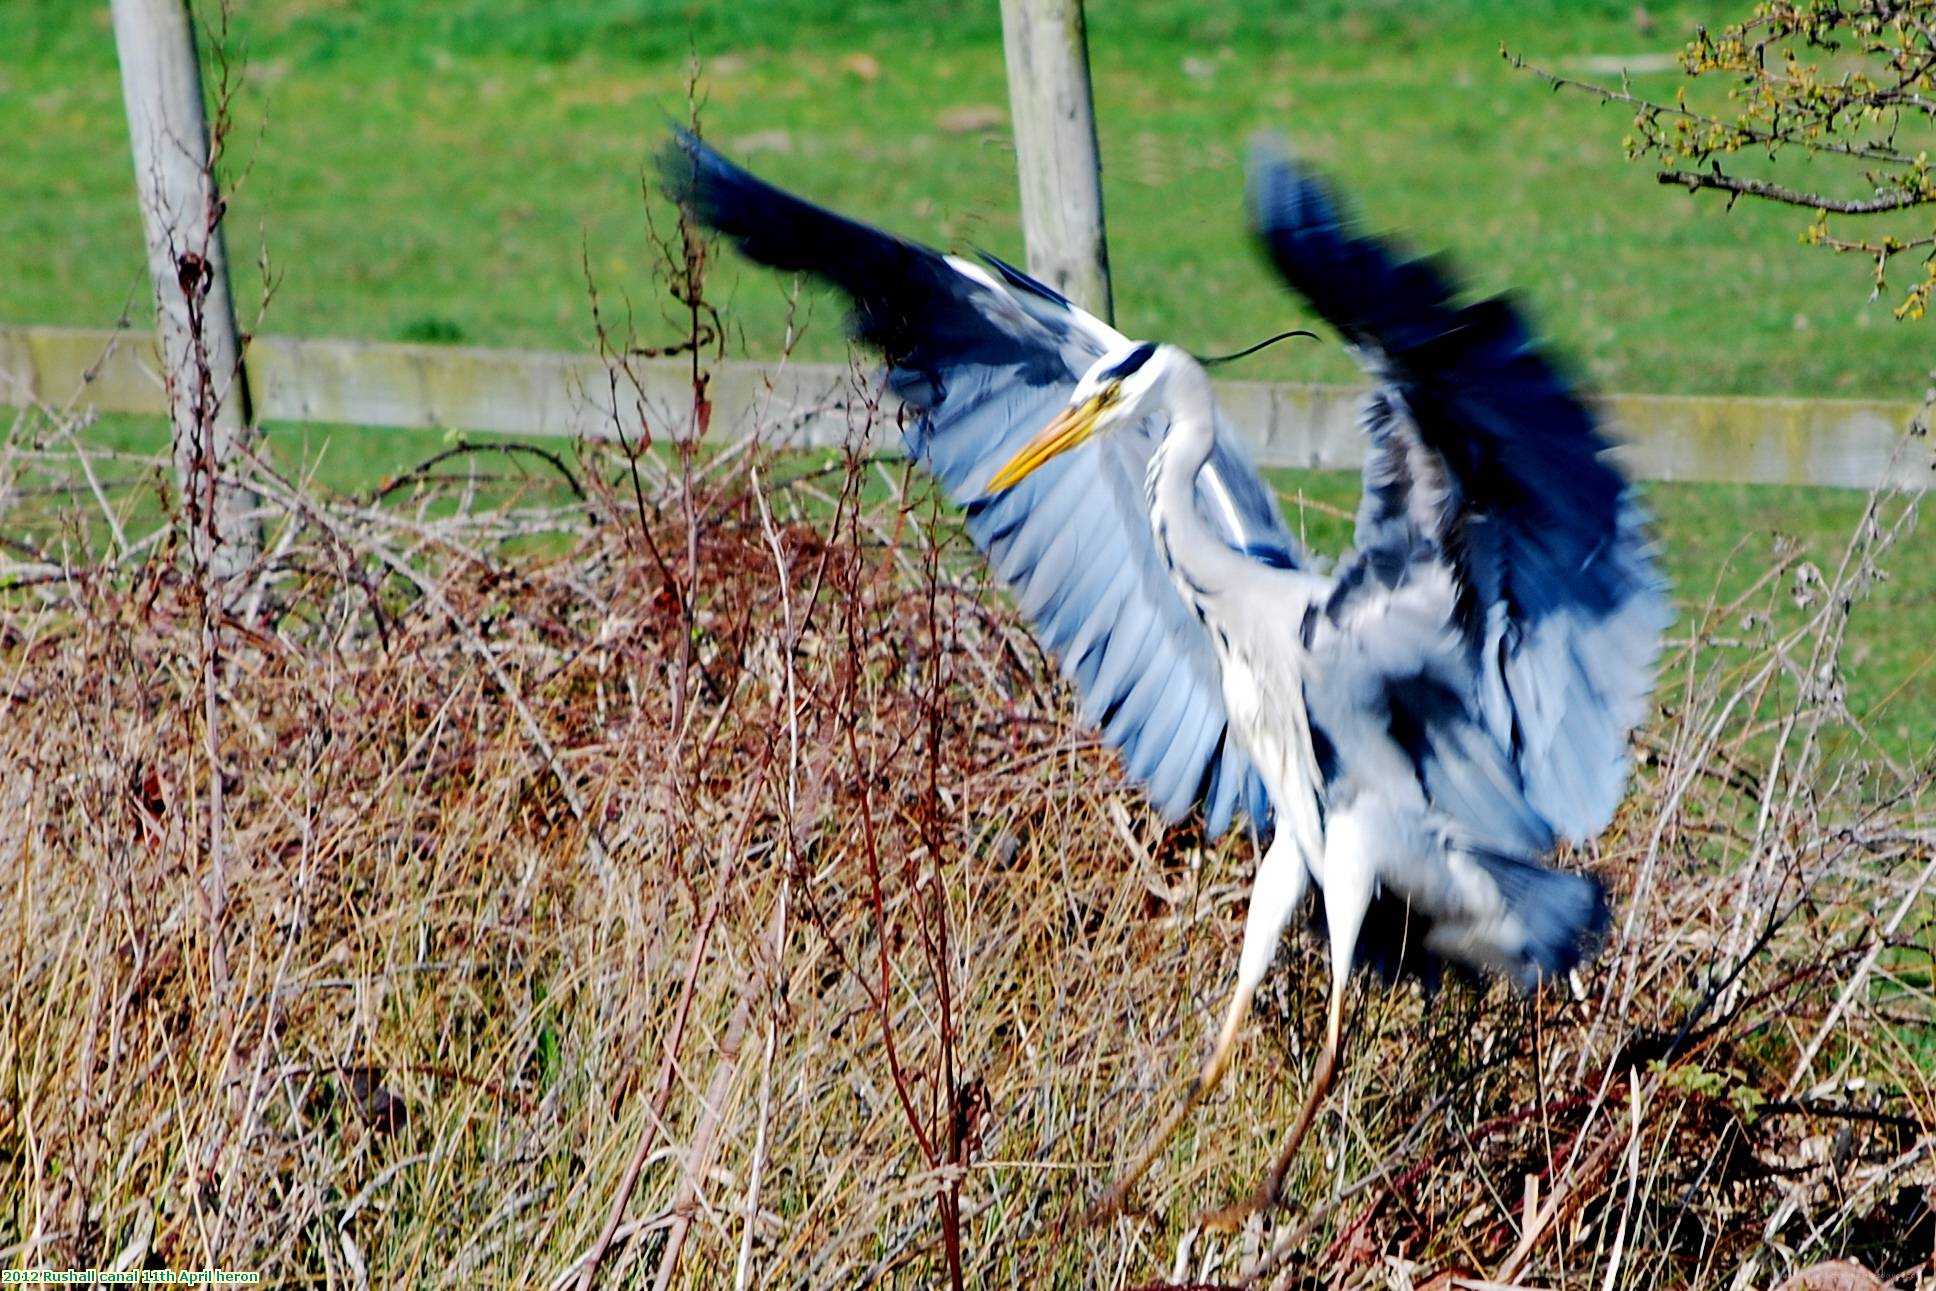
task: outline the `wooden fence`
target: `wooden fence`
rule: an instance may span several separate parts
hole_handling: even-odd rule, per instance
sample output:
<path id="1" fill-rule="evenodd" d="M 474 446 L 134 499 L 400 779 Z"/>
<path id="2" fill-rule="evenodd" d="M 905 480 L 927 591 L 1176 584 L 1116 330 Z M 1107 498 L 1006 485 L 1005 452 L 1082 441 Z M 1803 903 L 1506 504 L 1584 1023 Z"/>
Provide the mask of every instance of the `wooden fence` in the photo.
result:
<path id="1" fill-rule="evenodd" d="M 613 434 L 613 382 L 606 364 L 589 355 L 259 336 L 249 343 L 247 358 L 256 414 L 264 423 L 330 423 L 571 437 Z M 1643 479 L 1871 487 L 1886 482 L 1915 488 L 1932 482 L 1929 441 L 1904 441 L 1915 405 L 1876 401 L 1613 394 L 1599 405 L 1630 469 Z M 100 410 L 166 416 L 167 404 L 152 332 L 0 326 L 0 403 L 86 404 Z M 713 380 L 715 438 L 767 424 L 784 443 L 823 445 L 843 442 L 865 418 L 857 407 L 865 390 L 854 369 L 843 365 L 733 361 L 721 364 Z M 1358 390 L 1342 386 L 1221 380 L 1216 395 L 1237 424 L 1250 433 L 1261 465 L 1355 470 L 1363 449 L 1354 419 Z M 690 434 L 689 368 L 681 361 L 637 362 L 654 436 L 665 438 Z M 628 428 L 636 426 L 631 389 L 619 388 Z"/>

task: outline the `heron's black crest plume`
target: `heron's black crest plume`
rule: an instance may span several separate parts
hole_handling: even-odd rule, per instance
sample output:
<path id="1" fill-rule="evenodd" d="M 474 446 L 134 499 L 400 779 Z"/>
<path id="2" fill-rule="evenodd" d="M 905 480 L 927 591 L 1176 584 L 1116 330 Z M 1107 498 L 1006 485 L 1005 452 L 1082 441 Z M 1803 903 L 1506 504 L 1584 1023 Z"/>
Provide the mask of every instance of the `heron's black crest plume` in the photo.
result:
<path id="1" fill-rule="evenodd" d="M 1304 329 L 1294 329 L 1276 335 L 1236 352 L 1212 357 L 1194 356 L 1197 362 L 1206 368 L 1224 365 L 1253 354 L 1279 342 L 1294 338 L 1322 339 L 1315 333 Z"/>
<path id="2" fill-rule="evenodd" d="M 1124 379 L 1141 369 L 1156 352 L 1156 346 L 1149 342 L 1143 342 L 1135 347 L 1127 356 L 1102 374 L 1104 378 L 1116 380 Z"/>

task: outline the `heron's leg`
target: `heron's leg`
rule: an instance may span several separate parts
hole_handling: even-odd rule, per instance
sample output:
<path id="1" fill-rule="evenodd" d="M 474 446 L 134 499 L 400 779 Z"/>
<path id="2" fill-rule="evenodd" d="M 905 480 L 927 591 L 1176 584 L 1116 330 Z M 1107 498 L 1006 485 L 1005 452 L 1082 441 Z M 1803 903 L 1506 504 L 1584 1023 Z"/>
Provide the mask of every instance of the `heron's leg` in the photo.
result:
<path id="1" fill-rule="evenodd" d="M 1212 1051 L 1180 1099 L 1119 1178 L 1089 1212 L 1092 1220 L 1105 1219 L 1126 1209 L 1132 1189 L 1200 1101 L 1219 1084 L 1232 1059 L 1241 1027 L 1256 991 L 1268 971 L 1284 927 L 1303 900 L 1309 885 L 1308 871 L 1287 830 L 1280 830 L 1260 861 L 1252 888 L 1237 982 Z"/>
<path id="2" fill-rule="evenodd" d="M 1327 839 L 1326 858 L 1325 912 L 1331 952 L 1331 983 L 1324 1038 L 1307 1096 L 1270 1170 L 1250 1198 L 1203 1216 L 1200 1222 L 1207 1230 L 1234 1231 L 1251 1214 L 1269 1209 L 1280 1202 L 1283 1182 L 1333 1083 L 1339 1059 L 1342 1037 L 1344 1005 L 1360 930 L 1371 900 L 1374 877 L 1362 854 L 1351 854 L 1355 831 L 1335 825 Z"/>

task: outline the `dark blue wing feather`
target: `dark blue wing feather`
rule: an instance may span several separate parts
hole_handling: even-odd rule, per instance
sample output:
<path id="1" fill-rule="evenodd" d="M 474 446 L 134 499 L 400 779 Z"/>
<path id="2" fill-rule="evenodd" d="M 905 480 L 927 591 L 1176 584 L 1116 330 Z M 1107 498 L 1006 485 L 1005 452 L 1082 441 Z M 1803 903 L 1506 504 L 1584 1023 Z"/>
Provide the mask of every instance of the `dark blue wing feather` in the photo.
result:
<path id="1" fill-rule="evenodd" d="M 746 255 L 774 268 L 811 273 L 841 289 L 853 304 L 853 334 L 887 356 L 889 388 L 916 414 L 905 431 L 906 447 L 965 509 L 967 530 L 1082 693 L 1082 717 L 1101 728 L 1162 813 L 1172 820 L 1200 808 L 1210 834 L 1221 833 L 1240 809 L 1260 824 L 1269 818 L 1264 787 L 1244 753 L 1229 739 L 1216 661 L 1204 631 L 1171 585 L 1149 529 L 1142 483 L 1160 428 L 1149 425 L 1082 446 L 993 498 L 985 496 L 987 480 L 1068 400 L 1082 372 L 1126 339 L 1019 270 L 987 256 L 990 272 L 833 214 L 765 184 L 682 131 L 661 158 L 670 191 L 702 222 L 733 240 Z M 1296 549 L 1269 491 L 1231 435 L 1224 433 L 1200 487 L 1205 515 L 1235 548 L 1267 551 L 1278 561 L 1295 561 Z"/>
<path id="2" fill-rule="evenodd" d="M 1394 586 L 1419 559 L 1449 561 L 1459 585 L 1457 616 L 1478 678 L 1466 705 L 1492 739 L 1510 766 L 1483 771 L 1503 796 L 1475 812 L 1502 818 L 1515 814 L 1515 789 L 1557 834 L 1583 840 L 1604 827 L 1623 794 L 1627 734 L 1643 714 L 1661 631 L 1671 616 L 1638 509 L 1589 411 L 1544 355 L 1513 305 L 1499 298 L 1460 306 L 1440 270 L 1353 230 L 1317 177 L 1277 155 L 1253 162 L 1250 196 L 1255 224 L 1284 278 L 1357 349 L 1378 385 L 1363 419 L 1370 441 L 1359 521 L 1357 567 L 1340 574 L 1345 592 Z M 1456 762 L 1472 731 L 1441 724 L 1442 761 Z"/>

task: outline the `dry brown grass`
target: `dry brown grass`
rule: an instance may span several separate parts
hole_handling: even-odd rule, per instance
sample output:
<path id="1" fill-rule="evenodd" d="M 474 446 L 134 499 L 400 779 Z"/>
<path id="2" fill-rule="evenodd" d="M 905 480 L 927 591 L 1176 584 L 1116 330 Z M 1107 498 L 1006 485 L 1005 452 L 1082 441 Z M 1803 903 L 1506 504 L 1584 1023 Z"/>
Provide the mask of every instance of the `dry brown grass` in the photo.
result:
<path id="1" fill-rule="evenodd" d="M 586 502 L 540 484 L 480 485 L 475 460 L 375 505 L 321 497 L 257 464 L 273 553 L 204 649 L 201 583 L 164 538 L 146 546 L 88 502 L 63 519 L 22 484 L 55 467 L 76 479 L 71 420 L 43 411 L 13 427 L 0 512 L 14 574 L 0 607 L 0 955 L 13 967 L 0 1034 L 0 1253 L 9 1265 L 258 1268 L 277 1284 L 571 1286 L 594 1259 L 602 1286 L 936 1286 L 1098 1286 L 1237 1283 L 1252 1269 L 1281 1286 L 1450 1287 L 1453 1274 L 1535 1287 L 1762 1286 L 1835 1254 L 1922 1286 L 1935 1233 L 1930 767 L 1892 768 L 1849 734 L 1836 687 L 1846 613 L 1912 511 L 1883 497 L 1837 570 L 1786 558 L 1743 603 L 1687 613 L 1667 662 L 1632 801 L 1585 863 L 1617 890 L 1615 937 L 1576 985 L 1527 1002 L 1499 988 L 1363 993 L 1341 1091 L 1290 1184 L 1303 1209 L 1231 1239 L 1190 1236 L 1191 1217 L 1253 1184 L 1299 1099 L 1324 982 L 1314 941 L 1294 939 L 1247 1034 L 1235 1079 L 1199 1113 L 1143 1189 L 1152 1219 L 1087 1229 L 1078 1218 L 1202 1052 L 1236 958 L 1251 845 L 1160 826 L 1072 714 L 1066 693 L 949 522 L 901 465 L 852 456 L 829 469 L 747 443 L 707 459 L 581 449 Z M 1810 599 L 1806 626 L 1781 637 L 1748 610 L 1778 584 Z M 210 893 L 212 839 L 221 841 L 224 891 Z"/>

